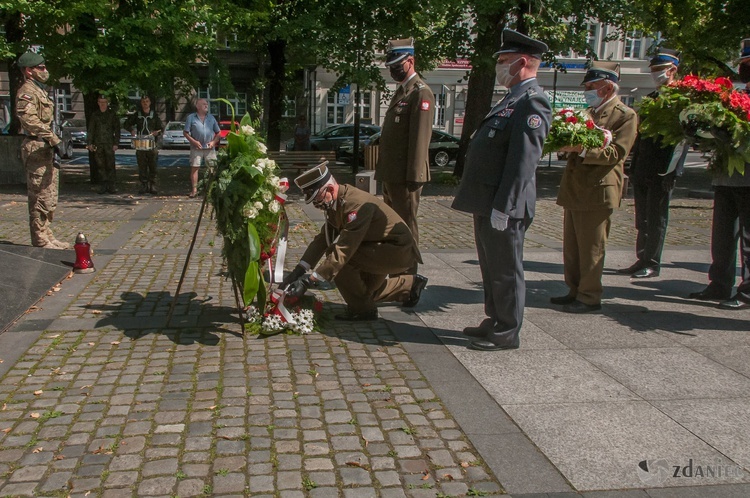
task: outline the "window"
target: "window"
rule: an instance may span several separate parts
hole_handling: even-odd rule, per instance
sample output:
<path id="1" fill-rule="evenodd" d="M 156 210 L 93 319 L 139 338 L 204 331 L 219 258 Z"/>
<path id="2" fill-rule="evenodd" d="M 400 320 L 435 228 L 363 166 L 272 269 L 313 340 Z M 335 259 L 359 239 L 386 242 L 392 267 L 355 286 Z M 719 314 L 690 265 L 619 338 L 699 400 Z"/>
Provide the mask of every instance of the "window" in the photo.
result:
<path id="1" fill-rule="evenodd" d="M 372 92 L 368 91 L 362 91 L 360 94 L 360 118 L 369 122 L 371 122 L 372 116 L 372 110 L 371 106 L 372 98 Z"/>
<path id="2" fill-rule="evenodd" d="M 446 95 L 444 92 L 439 94 L 434 94 L 435 100 L 435 111 L 434 115 L 433 126 L 441 128 L 445 126 L 445 117 Z"/>
<path id="3" fill-rule="evenodd" d="M 296 103 L 294 99 L 289 98 L 285 98 L 283 104 L 283 118 L 296 118 Z"/>
<path id="4" fill-rule="evenodd" d="M 329 125 L 344 123 L 345 113 L 345 104 L 339 102 L 339 93 L 334 91 L 329 91 L 327 95 L 326 118 L 326 123 Z"/>
<path id="5" fill-rule="evenodd" d="M 643 48 L 643 36 L 641 30 L 627 31 L 624 43 L 624 50 L 623 59 L 639 59 L 643 58 L 642 50 Z"/>
<path id="6" fill-rule="evenodd" d="M 206 99 L 209 103 L 209 112 L 218 119 L 223 118 L 231 118 L 232 113 L 229 106 L 220 102 L 211 100 L 210 91 L 209 87 L 199 87 L 197 93 L 197 98 Z M 238 120 L 243 117 L 247 110 L 247 95 L 244 93 L 239 93 L 232 97 L 227 96 L 223 97 L 231 103 L 234 108 L 235 116 Z"/>
<path id="7" fill-rule="evenodd" d="M 63 111 L 72 111 L 72 100 L 71 83 L 61 83 L 55 93 L 56 101 L 55 103 L 58 110 Z"/>

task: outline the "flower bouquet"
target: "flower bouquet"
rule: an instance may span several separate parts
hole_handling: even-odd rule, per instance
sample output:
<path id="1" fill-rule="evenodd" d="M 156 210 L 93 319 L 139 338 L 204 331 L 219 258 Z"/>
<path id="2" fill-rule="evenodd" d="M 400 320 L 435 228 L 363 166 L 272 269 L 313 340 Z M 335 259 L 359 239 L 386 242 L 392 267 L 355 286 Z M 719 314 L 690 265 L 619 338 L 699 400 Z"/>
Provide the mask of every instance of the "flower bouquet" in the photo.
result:
<path id="1" fill-rule="evenodd" d="M 263 319 L 269 317 L 276 321 L 294 322 L 297 317 L 285 312 L 284 292 L 278 289 L 269 296 L 270 284 L 282 281 L 288 229 L 288 221 L 284 207 L 286 197 L 285 192 L 289 186 L 288 180 L 277 176 L 278 166 L 266 157 L 266 146 L 253 128 L 249 114 L 245 114 L 238 128 L 235 127 L 234 109 L 232 107 L 232 127 L 226 138 L 228 145 L 219 152 L 215 170 L 208 182 L 208 199 L 212 206 L 218 232 L 223 238 L 223 255 L 227 263 L 228 272 L 233 284 L 238 304 L 249 317 L 257 315 L 259 319 L 247 320 L 252 329 L 261 330 Z M 307 314 L 299 315 L 303 324 L 308 324 Z M 264 269 L 268 269 L 269 281 L 268 285 L 263 275 Z M 254 312 L 247 313 L 255 300 Z M 231 106 L 229 101 L 217 99 Z M 307 325 L 297 327 L 307 330 Z"/>
<path id="2" fill-rule="evenodd" d="M 641 117 L 640 134 L 645 137 L 660 137 L 664 145 L 675 145 L 686 138 L 700 150 L 711 153 L 709 169 L 727 172 L 730 176 L 736 171 L 743 175 L 745 163 L 750 161 L 750 95 L 736 91 L 729 79 L 720 77 L 713 80 L 699 78 L 693 75 L 688 75 L 681 80 L 663 87 L 657 97 L 653 98 L 646 97 L 641 101 L 639 113 Z"/>
<path id="3" fill-rule="evenodd" d="M 581 146 L 585 149 L 604 147 L 611 141 L 611 133 L 596 126 L 588 112 L 571 108 L 564 108 L 553 115 L 551 126 L 543 148 L 543 154 L 548 154 L 567 146 Z"/>

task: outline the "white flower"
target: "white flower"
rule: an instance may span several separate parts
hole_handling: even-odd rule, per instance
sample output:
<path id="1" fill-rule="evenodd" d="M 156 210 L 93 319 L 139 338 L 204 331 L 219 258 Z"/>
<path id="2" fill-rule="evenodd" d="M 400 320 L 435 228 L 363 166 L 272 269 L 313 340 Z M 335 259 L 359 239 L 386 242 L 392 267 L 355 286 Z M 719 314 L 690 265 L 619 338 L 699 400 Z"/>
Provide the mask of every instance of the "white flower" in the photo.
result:
<path id="1" fill-rule="evenodd" d="M 271 192 L 264 190 L 262 193 L 263 200 L 266 202 L 270 202 L 273 197 L 271 193 Z"/>
<path id="2" fill-rule="evenodd" d="M 249 219 L 253 219 L 258 216 L 259 213 L 257 209 L 253 207 L 245 207 L 245 209 L 243 209 L 243 216 Z"/>
<path id="3" fill-rule="evenodd" d="M 258 142 L 258 147 L 261 152 L 265 154 L 267 152 L 267 148 L 265 144 L 261 142 Z"/>
<path id="4" fill-rule="evenodd" d="M 280 204 L 277 200 L 273 199 L 269 204 L 269 210 L 273 213 L 278 213 L 280 209 Z"/>
<path id="5" fill-rule="evenodd" d="M 283 330 L 285 327 L 284 323 L 278 315 L 271 315 L 266 317 L 263 321 L 262 326 L 262 330 L 265 332 L 269 332 L 271 333 Z"/>
<path id="6" fill-rule="evenodd" d="M 274 187 L 278 189 L 280 185 L 280 181 L 279 177 L 271 175 L 267 178 L 267 182 Z"/>
<path id="7" fill-rule="evenodd" d="M 314 315 L 312 310 L 304 309 L 300 311 L 292 314 L 294 320 L 290 327 L 295 333 L 306 334 L 311 333 L 314 329 Z"/>
<path id="8" fill-rule="evenodd" d="M 243 125 L 241 128 L 241 133 L 245 135 L 252 136 L 255 132 L 255 131 L 252 126 L 248 125 Z"/>
<path id="9" fill-rule="evenodd" d="M 264 207 L 262 202 L 258 201 L 257 201 L 252 205 L 258 210 L 262 210 Z"/>

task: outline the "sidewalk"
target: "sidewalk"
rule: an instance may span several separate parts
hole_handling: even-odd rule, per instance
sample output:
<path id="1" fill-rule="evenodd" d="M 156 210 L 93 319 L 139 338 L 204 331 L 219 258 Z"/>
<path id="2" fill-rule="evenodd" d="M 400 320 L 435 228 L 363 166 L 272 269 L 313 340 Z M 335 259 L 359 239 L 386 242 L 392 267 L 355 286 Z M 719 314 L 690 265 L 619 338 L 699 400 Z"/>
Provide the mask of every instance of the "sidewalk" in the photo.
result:
<path id="1" fill-rule="evenodd" d="M 750 496 L 750 312 L 726 313 L 682 298 L 706 284 L 711 201 L 683 198 L 674 200 L 662 277 L 641 284 L 607 271 L 602 313 L 571 317 L 548 303 L 548 297 L 562 292 L 561 209 L 553 203 L 560 167 L 539 169 L 541 199 L 526 244 L 528 300 L 520 350 L 487 354 L 468 350 L 460 329 L 482 318 L 480 278 L 469 217 L 450 209 L 450 187 L 431 184 L 420 208 L 424 265 L 420 271 L 431 279 L 418 307 L 409 312 L 395 306 L 381 306 L 379 322 L 351 325 L 330 321 L 321 334 L 241 338 L 231 287 L 221 274 L 220 242 L 209 219 L 204 219 L 172 324 L 165 322 L 201 204 L 182 195 L 187 168 L 170 170 L 161 197 L 94 195 L 75 167 L 67 174 L 54 226 L 59 239 L 72 241 L 79 230 L 86 233 L 95 250 L 96 273 L 73 276 L 0 338 L 0 496 L 135 496 L 422 497 L 569 494 L 595 497 Z M 0 240 L 28 244 L 25 198 L 17 189 L 0 192 Z M 633 262 L 632 200 L 616 213 L 606 267 L 611 270 Z M 294 201 L 287 210 L 293 222 L 289 268 L 316 232 L 320 213 Z M 337 293 L 327 291 L 328 309 L 339 310 L 342 302 Z M 683 183 L 681 194 L 702 180 L 698 170 Z M 120 169 L 120 177 L 128 186 L 133 172 Z M 722 477 L 706 477 L 706 473 L 722 466 Z M 645 459 L 649 473 L 637 467 Z"/>

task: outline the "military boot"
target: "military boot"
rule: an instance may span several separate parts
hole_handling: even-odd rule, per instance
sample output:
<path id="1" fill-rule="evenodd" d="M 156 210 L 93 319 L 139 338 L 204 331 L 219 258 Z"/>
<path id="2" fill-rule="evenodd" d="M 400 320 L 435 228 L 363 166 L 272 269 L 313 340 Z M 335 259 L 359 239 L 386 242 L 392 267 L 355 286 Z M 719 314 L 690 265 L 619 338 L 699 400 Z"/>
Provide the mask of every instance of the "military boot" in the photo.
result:
<path id="1" fill-rule="evenodd" d="M 149 193 L 150 190 L 149 187 L 148 183 L 142 183 L 138 193 L 141 194 Z"/>

